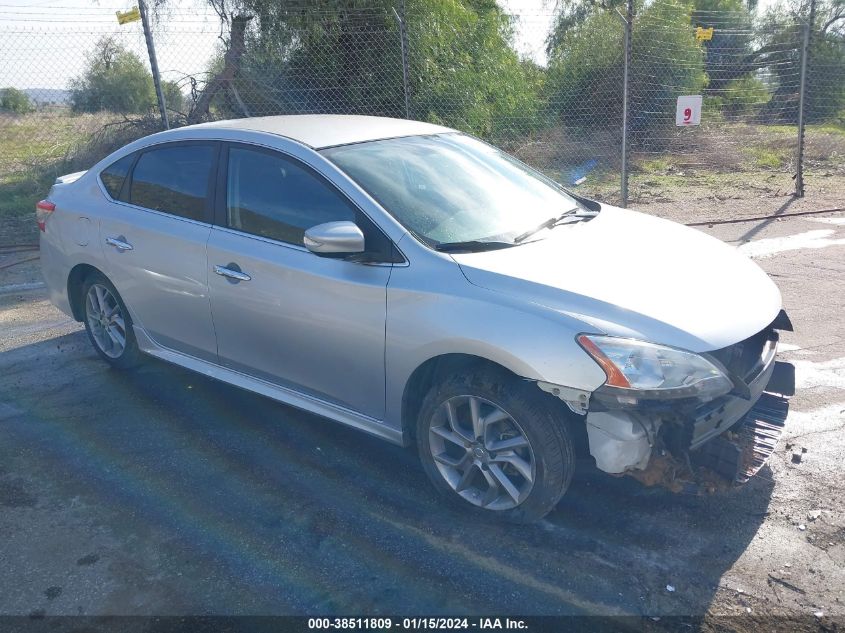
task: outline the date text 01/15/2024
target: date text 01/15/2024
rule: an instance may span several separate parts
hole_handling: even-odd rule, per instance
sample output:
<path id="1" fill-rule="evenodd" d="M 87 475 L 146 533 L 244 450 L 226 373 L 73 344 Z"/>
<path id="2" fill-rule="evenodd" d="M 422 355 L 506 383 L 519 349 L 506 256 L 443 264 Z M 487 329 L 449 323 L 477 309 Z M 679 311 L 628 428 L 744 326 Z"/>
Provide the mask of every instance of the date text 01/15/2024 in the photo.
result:
<path id="1" fill-rule="evenodd" d="M 508 630 L 519 630 L 528 628 L 525 621 L 520 619 L 490 617 L 472 618 L 410 617 L 399 620 L 388 617 L 360 617 L 358 618 L 308 618 L 308 629 L 315 630 L 323 629 L 360 630 L 389 630 L 394 628 L 398 630 L 438 630 L 449 629 Z"/>

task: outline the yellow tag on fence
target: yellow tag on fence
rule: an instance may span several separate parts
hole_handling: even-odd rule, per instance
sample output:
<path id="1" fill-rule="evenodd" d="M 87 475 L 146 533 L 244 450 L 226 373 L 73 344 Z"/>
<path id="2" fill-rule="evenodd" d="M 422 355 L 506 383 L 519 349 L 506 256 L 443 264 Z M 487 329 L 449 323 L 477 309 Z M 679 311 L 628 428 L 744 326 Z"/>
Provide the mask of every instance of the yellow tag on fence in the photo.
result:
<path id="1" fill-rule="evenodd" d="M 708 41 L 712 40 L 714 29 L 713 27 L 705 28 L 701 27 L 697 27 L 695 32 L 696 40 L 699 41 Z"/>
<path id="2" fill-rule="evenodd" d="M 125 24 L 131 22 L 136 21 L 141 19 L 139 8 L 136 6 L 124 12 L 118 11 L 116 13 L 117 19 L 119 24 Z"/>

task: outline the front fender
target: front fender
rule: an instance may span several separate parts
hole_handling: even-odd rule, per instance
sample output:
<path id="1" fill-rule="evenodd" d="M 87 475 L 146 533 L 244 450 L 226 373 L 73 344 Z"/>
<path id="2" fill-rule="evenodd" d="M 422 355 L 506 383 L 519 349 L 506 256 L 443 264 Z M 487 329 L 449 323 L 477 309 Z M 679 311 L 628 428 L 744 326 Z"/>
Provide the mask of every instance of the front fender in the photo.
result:
<path id="1" fill-rule="evenodd" d="M 447 354 L 465 354 L 480 357 L 498 364 L 524 378 L 592 392 L 606 381 L 605 372 L 576 344 L 575 337 L 580 332 L 595 330 L 577 319 L 534 304 L 514 304 L 507 296 L 470 285 L 455 266 L 453 270 L 439 270 L 436 289 L 419 288 L 416 284 L 420 278 L 419 271 L 412 275 L 409 268 L 395 268 L 388 287 L 386 337 L 386 423 L 401 429 L 402 401 L 406 385 L 415 369 L 430 359 Z"/>

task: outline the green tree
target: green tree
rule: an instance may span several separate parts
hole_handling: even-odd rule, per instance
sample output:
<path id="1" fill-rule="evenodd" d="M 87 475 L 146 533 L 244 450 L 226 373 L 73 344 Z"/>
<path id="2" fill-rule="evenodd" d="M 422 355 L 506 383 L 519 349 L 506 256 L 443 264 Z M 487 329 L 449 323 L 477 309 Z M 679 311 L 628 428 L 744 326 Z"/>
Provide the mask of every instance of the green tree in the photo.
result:
<path id="1" fill-rule="evenodd" d="M 12 87 L 8 87 L 0 90 L 0 110 L 11 112 L 17 114 L 24 114 L 33 111 L 34 107 L 27 94 L 20 90 Z"/>
<path id="2" fill-rule="evenodd" d="M 811 61 L 808 83 L 807 103 L 808 121 L 812 122 L 833 121 L 845 122 L 845 38 L 842 34 L 831 31 L 817 31 L 811 49 L 810 57 Z"/>
<path id="3" fill-rule="evenodd" d="M 576 128 L 607 127 L 609 121 L 621 121 L 622 104 L 623 38 L 622 26 L 617 16 L 610 12 L 601 10 L 573 20 L 568 16 L 562 16 L 550 39 L 548 74 L 546 81 L 546 98 L 551 112 L 568 126 Z"/>
<path id="4" fill-rule="evenodd" d="M 753 51 L 754 37 L 751 12 L 744 0 L 694 0 L 691 22 L 694 28 L 713 29 L 711 39 L 701 43 L 705 54 L 705 68 L 708 78 L 706 94 L 720 95 L 726 92 L 736 92 L 740 86 L 732 86 L 732 81 L 748 79 L 749 72 L 742 67 L 743 59 Z"/>
<path id="5" fill-rule="evenodd" d="M 534 64 L 520 61 L 513 48 L 513 29 L 510 18 L 504 14 L 494 0 L 419 0 L 408 4 L 411 50 L 411 89 L 415 117 L 456 127 L 493 139 L 502 138 L 537 127 L 539 114 L 538 95 L 544 75 Z"/>
<path id="6" fill-rule="evenodd" d="M 845 114 L 845 0 L 817 0 L 809 56 L 805 110 L 808 123 L 841 119 Z M 759 66 L 773 60 L 772 68 L 776 83 L 769 114 L 793 123 L 797 119 L 799 92 L 798 72 L 800 61 L 799 52 L 803 44 L 803 33 L 801 25 L 810 18 L 810 0 L 788 0 L 770 8 L 761 19 L 757 28 L 762 46 L 747 59 L 749 67 Z"/>
<path id="7" fill-rule="evenodd" d="M 121 45 L 113 37 L 107 36 L 100 39 L 87 59 L 87 65 L 83 74 L 70 82 L 72 109 L 77 112 L 94 112 L 106 110 L 123 113 L 145 113 L 156 104 L 156 98 L 151 74 L 138 56 Z"/>
<path id="8" fill-rule="evenodd" d="M 598 6 L 591 14 L 573 23 L 567 19 L 558 22 L 556 30 L 550 39 L 550 53 L 546 91 L 550 110 L 566 124 L 576 128 L 606 128 L 622 120 L 622 77 L 624 65 L 623 34 L 621 22 L 614 12 Z M 691 24 L 692 6 L 663 3 L 652 3 L 645 7 L 639 6 L 634 28 L 632 46 L 634 53 L 629 71 L 632 95 L 629 124 L 632 131 L 653 129 L 668 122 L 667 106 L 677 94 L 695 94 L 701 91 L 706 81 L 704 52 L 696 41 Z"/>
<path id="9" fill-rule="evenodd" d="M 308 11 L 282 3 L 264 0 L 244 0 L 253 18 L 246 36 L 240 71 L 228 104 L 236 113 L 307 112 L 359 113 L 399 116 L 402 102 L 401 65 L 395 19 L 386 2 L 361 3 L 332 0 L 316 0 Z"/>
<path id="10" fill-rule="evenodd" d="M 589 18 L 597 14 L 610 13 L 618 10 L 624 14 L 626 9 L 626 0 L 558 0 L 555 24 L 547 39 L 547 53 L 551 55 L 564 45 L 564 40 L 569 32 L 582 24 Z"/>
<path id="11" fill-rule="evenodd" d="M 273 0 L 210 0 L 222 19 L 232 25 L 225 60 L 215 60 L 212 86 L 217 92 L 210 106 L 221 115 L 249 115 L 275 113 L 328 112 L 405 116 L 399 28 L 392 0 L 316 0 L 306 9 Z M 444 123 L 491 138 L 515 127 L 522 129 L 535 125 L 538 112 L 536 96 L 543 74 L 534 66 L 521 62 L 512 47 L 512 25 L 494 0 L 406 0 L 409 47 L 409 79 L 412 117 Z M 235 28 L 237 19 L 251 16 L 241 46 Z"/>

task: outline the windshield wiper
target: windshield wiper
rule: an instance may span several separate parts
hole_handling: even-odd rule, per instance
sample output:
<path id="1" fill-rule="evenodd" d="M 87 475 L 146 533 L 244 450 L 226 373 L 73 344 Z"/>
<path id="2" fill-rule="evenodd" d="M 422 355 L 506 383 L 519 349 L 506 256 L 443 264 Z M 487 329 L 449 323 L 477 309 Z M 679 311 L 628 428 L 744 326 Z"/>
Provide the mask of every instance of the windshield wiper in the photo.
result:
<path id="1" fill-rule="evenodd" d="M 564 219 L 573 218 L 593 218 L 597 213 L 578 213 L 579 209 L 573 208 L 557 216 L 550 218 L 534 228 L 521 234 L 514 238 L 514 244 L 520 243 L 539 232 L 545 229 L 550 229 L 561 223 Z"/>
<path id="2" fill-rule="evenodd" d="M 470 241 L 446 242 L 440 243 L 434 246 L 435 250 L 442 252 L 477 252 L 495 250 L 511 247 L 516 244 L 512 243 L 499 241 L 490 241 L 468 240 Z"/>

